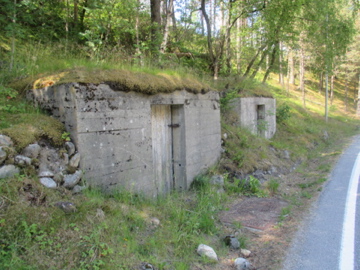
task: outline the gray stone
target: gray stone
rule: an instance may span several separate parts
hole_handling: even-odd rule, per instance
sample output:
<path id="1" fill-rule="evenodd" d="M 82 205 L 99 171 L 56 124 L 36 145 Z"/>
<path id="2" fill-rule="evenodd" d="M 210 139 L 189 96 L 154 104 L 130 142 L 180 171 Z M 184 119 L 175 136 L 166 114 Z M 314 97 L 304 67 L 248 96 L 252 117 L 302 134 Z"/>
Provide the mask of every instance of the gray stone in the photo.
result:
<path id="1" fill-rule="evenodd" d="M 140 265 L 140 270 L 154 270 L 156 269 L 152 264 L 148 263 L 142 263 L 141 267 Z"/>
<path id="2" fill-rule="evenodd" d="M 290 152 L 288 150 L 284 150 L 283 155 L 284 153 L 284 158 L 286 159 L 290 159 Z"/>
<path id="3" fill-rule="evenodd" d="M 154 217 L 153 216 L 150 220 L 150 223 L 152 228 L 156 228 L 160 226 L 160 220 L 158 218 Z"/>
<path id="4" fill-rule="evenodd" d="M 15 164 L 16 164 L 23 167 L 26 166 L 32 165 L 31 164 L 31 158 L 29 158 L 25 156 L 21 155 L 17 155 L 16 157 L 15 155 Z"/>
<path id="5" fill-rule="evenodd" d="M 36 144 L 31 144 L 24 148 L 21 154 L 29 158 L 37 158 L 39 156 L 41 148 L 40 145 Z"/>
<path id="6" fill-rule="evenodd" d="M 12 142 L 11 138 L 5 135 L 0 135 L 0 146 L 5 146 L 9 147 L 13 146 L 13 142 Z"/>
<path id="7" fill-rule="evenodd" d="M 82 171 L 81 170 L 77 170 L 74 174 L 70 174 L 64 175 L 64 182 L 63 186 L 70 189 L 74 187 L 78 184 L 81 179 L 82 175 Z"/>
<path id="8" fill-rule="evenodd" d="M 86 190 L 86 186 L 75 185 L 73 189 L 72 188 L 72 192 L 73 194 L 77 194 L 81 193 L 85 188 Z"/>
<path id="9" fill-rule="evenodd" d="M 67 165 L 69 164 L 69 155 L 66 153 L 64 153 L 62 157 L 63 157 L 64 164 Z"/>
<path id="10" fill-rule="evenodd" d="M 64 212 L 68 214 L 71 213 L 75 213 L 77 210 L 76 206 L 74 206 L 76 205 L 70 202 L 58 202 L 54 204 L 56 205 L 55 206 L 59 208 L 64 211 Z"/>
<path id="11" fill-rule="evenodd" d="M 69 166 L 73 168 L 77 168 L 79 167 L 80 159 L 81 155 L 80 157 L 80 153 L 77 153 L 73 156 L 72 157 L 69 162 Z"/>
<path id="12" fill-rule="evenodd" d="M 270 172 L 268 172 L 272 175 L 277 175 L 278 173 L 278 171 L 276 167 L 275 166 L 271 166 L 270 168 Z"/>
<path id="13" fill-rule="evenodd" d="M 39 178 L 46 177 L 50 178 L 54 177 L 54 173 L 50 171 L 46 170 L 47 171 L 43 171 L 39 172 L 38 176 L 41 177 Z"/>
<path id="14" fill-rule="evenodd" d="M 105 214 L 103 210 L 101 208 L 97 208 L 96 212 L 96 216 L 99 220 L 103 220 L 105 218 Z"/>
<path id="15" fill-rule="evenodd" d="M 4 160 L 5 161 L 7 157 L 7 152 L 5 151 L 5 147 L 0 146 L 0 165 L 3 164 Z"/>
<path id="16" fill-rule="evenodd" d="M 225 240 L 226 245 L 227 245 L 232 249 L 239 249 L 240 247 L 240 243 L 238 239 L 236 237 L 232 236 L 226 236 L 224 240 Z"/>
<path id="17" fill-rule="evenodd" d="M 39 171 L 51 171 L 55 174 L 62 171 L 66 166 L 63 159 L 61 158 L 59 153 L 57 149 L 47 147 L 43 147 L 40 152 L 39 159 Z"/>
<path id="18" fill-rule="evenodd" d="M 75 145 L 71 142 L 66 142 L 65 145 L 65 147 L 69 156 L 72 156 L 75 152 Z"/>
<path id="19" fill-rule="evenodd" d="M 251 265 L 249 261 L 244 258 L 240 258 L 242 257 L 235 259 L 234 263 L 236 270 L 249 270 L 251 269 Z"/>
<path id="20" fill-rule="evenodd" d="M 245 257 L 249 257 L 251 255 L 251 251 L 246 249 L 241 249 L 241 251 L 240 251 L 243 256 Z"/>
<path id="21" fill-rule="evenodd" d="M 20 172 L 19 168 L 18 168 L 13 165 L 5 165 L 1 167 L 0 168 L 0 179 L 14 176 L 15 175 L 20 173 Z"/>
<path id="22" fill-rule="evenodd" d="M 203 256 L 207 257 L 212 260 L 218 261 L 218 258 L 216 253 L 213 248 L 210 247 L 206 245 L 202 244 L 200 244 L 197 249 L 197 253 L 201 256 Z"/>
<path id="23" fill-rule="evenodd" d="M 224 177 L 221 175 L 215 175 L 211 177 L 210 183 L 213 185 L 224 186 Z"/>
<path id="24" fill-rule="evenodd" d="M 44 177 L 40 178 L 40 183 L 46 187 L 51 189 L 55 189 L 57 186 L 56 182 L 51 178 L 47 177 Z"/>

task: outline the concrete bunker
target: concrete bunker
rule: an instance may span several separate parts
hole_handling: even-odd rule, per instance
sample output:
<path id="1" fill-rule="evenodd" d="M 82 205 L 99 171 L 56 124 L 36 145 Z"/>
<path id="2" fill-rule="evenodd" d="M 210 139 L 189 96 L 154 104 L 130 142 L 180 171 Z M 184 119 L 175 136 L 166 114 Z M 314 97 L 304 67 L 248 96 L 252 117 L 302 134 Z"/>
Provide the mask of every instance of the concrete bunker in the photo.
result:
<path id="1" fill-rule="evenodd" d="M 149 196 L 156 196 L 167 193 L 173 190 L 185 190 L 189 188 L 195 176 L 216 162 L 220 156 L 221 150 L 221 135 L 219 101 L 219 93 L 211 91 L 196 93 L 184 90 L 180 90 L 169 93 L 145 94 L 133 91 L 119 91 L 107 83 L 94 84 L 90 83 L 65 83 L 40 89 L 35 89 L 27 91 L 27 97 L 48 111 L 55 117 L 62 121 L 81 154 L 80 166 L 84 173 L 86 181 L 92 186 L 99 187 L 106 191 L 124 188 L 131 191 L 145 194 Z"/>
<path id="2" fill-rule="evenodd" d="M 272 138 L 275 134 L 276 130 L 276 101 L 274 98 L 262 97 L 242 97 L 240 98 L 236 98 L 232 103 L 233 110 L 235 111 L 239 118 L 238 125 L 247 128 L 254 134 L 264 137 L 268 139 Z"/>

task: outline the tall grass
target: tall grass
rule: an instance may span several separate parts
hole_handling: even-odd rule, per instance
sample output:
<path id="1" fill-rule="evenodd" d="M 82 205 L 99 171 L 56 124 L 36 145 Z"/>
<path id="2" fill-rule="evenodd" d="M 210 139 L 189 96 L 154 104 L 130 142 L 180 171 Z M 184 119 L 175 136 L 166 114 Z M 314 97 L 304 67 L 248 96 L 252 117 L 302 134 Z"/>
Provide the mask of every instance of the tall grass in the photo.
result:
<path id="1" fill-rule="evenodd" d="M 190 269 L 191 263 L 203 261 L 194 251 L 200 243 L 212 244 L 221 254 L 223 250 L 222 242 L 216 237 L 211 236 L 221 233 L 216 216 L 224 202 L 224 196 L 214 191 L 209 187 L 200 190 L 187 193 L 176 193 L 157 199 L 149 199 L 124 191 L 111 195 L 106 195 L 97 190 L 88 190 L 82 195 L 73 197 L 66 190 L 52 191 L 46 189 L 34 179 L 30 179 L 24 176 L 4 180 L 0 180 L 0 198 L 2 202 L 0 221 L 0 266 L 5 269 L 131 269 L 138 266 L 143 262 L 151 263 L 160 269 Z M 54 206 L 54 202 L 71 200 L 77 206 L 78 212 L 70 214 L 66 214 Z M 27 199 L 30 194 L 43 197 L 37 205 Z M 159 226 L 151 221 L 155 218 L 160 221 Z"/>

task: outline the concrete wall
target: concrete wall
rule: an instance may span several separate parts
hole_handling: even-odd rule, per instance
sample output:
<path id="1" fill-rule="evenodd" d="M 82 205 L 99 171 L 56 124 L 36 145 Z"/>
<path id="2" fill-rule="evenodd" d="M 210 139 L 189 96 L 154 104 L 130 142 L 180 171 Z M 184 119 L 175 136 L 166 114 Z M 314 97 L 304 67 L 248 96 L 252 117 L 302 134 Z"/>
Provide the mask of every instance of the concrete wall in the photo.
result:
<path id="1" fill-rule="evenodd" d="M 106 84 L 95 85 L 90 84 L 71 83 L 28 91 L 28 98 L 34 100 L 42 107 L 48 110 L 63 122 L 77 146 L 82 158 L 80 166 L 84 171 L 86 179 L 92 186 L 98 186 L 106 190 L 116 189 L 122 187 L 135 192 L 139 192 L 154 196 L 168 192 L 172 189 L 187 189 L 196 175 L 216 162 L 220 155 L 221 145 L 221 135 L 219 101 L 218 93 L 212 92 L 204 94 L 193 94 L 184 90 L 168 94 L 147 95 L 131 92 L 114 91 Z"/>
<path id="2" fill-rule="evenodd" d="M 238 124 L 249 129 L 253 134 L 257 134 L 266 138 L 269 139 L 273 137 L 276 131 L 276 100 L 272 98 L 258 97 L 247 97 L 245 98 L 239 98 L 235 99 L 232 103 L 233 109 L 238 114 L 239 118 L 239 122 Z"/>

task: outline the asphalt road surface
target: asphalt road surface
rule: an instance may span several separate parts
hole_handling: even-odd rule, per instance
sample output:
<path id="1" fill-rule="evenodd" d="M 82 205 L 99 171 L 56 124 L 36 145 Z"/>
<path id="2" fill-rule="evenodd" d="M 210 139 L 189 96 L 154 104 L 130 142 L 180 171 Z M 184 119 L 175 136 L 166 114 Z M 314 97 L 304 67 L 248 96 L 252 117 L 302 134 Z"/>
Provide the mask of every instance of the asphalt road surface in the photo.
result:
<path id="1" fill-rule="evenodd" d="M 283 265 L 283 270 L 360 270 L 360 197 L 359 179 L 360 171 L 360 136 L 356 136 L 349 147 L 342 154 L 334 168 L 327 183 L 324 187 L 322 192 L 318 200 L 312 207 L 309 214 L 294 239 Z"/>

